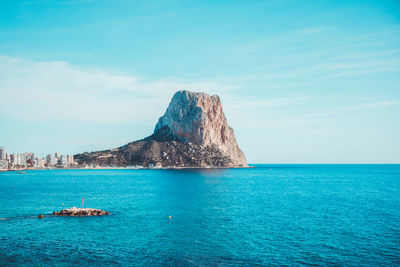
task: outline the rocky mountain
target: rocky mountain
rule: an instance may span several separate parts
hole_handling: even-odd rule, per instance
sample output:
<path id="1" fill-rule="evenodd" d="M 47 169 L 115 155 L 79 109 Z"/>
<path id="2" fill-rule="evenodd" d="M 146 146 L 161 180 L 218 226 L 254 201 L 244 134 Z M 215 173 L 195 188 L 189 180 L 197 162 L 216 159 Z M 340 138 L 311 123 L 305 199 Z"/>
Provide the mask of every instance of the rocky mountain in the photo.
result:
<path id="1" fill-rule="evenodd" d="M 79 165 L 120 166 L 138 165 L 147 167 L 151 164 L 155 166 L 166 167 L 247 167 L 247 162 L 244 154 L 237 145 L 233 130 L 227 123 L 220 99 L 217 95 L 209 96 L 209 94 L 186 91 L 177 91 L 173 97 L 164 115 L 160 117 L 152 135 L 141 140 L 129 143 L 121 147 L 109 150 L 80 154 L 74 156 Z"/>

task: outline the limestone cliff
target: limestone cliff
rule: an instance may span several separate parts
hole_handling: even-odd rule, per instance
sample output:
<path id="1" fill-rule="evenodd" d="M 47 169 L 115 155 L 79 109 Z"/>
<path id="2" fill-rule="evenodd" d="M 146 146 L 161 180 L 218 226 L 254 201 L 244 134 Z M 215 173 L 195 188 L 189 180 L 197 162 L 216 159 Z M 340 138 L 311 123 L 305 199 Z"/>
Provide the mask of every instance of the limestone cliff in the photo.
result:
<path id="1" fill-rule="evenodd" d="M 74 157 L 80 165 L 117 166 L 139 165 L 147 167 L 151 164 L 156 166 L 169 167 L 247 167 L 245 156 L 238 146 L 232 129 L 227 123 L 220 99 L 217 95 L 210 96 L 204 93 L 198 93 L 187 91 L 177 91 L 173 97 L 165 113 L 158 121 L 153 134 L 142 140 L 136 141 L 115 149 L 75 155 Z"/>
<path id="2" fill-rule="evenodd" d="M 247 166 L 246 159 L 243 152 L 239 149 L 232 129 L 228 124 L 222 109 L 222 105 L 220 99 L 217 95 L 210 96 L 205 93 L 200 93 L 185 91 L 177 91 L 173 97 L 164 115 L 159 120 L 154 131 L 155 134 L 161 130 L 165 131 L 178 141 L 189 142 L 205 147 L 214 145 L 232 160 L 233 165 L 242 166 Z"/>

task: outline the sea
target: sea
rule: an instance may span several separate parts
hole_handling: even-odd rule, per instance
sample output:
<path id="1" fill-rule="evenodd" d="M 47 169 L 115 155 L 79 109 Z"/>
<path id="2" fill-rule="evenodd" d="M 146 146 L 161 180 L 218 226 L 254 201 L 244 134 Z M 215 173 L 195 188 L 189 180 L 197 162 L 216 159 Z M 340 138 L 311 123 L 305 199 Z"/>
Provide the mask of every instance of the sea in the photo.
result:
<path id="1" fill-rule="evenodd" d="M 400 165 L 255 165 L 252 169 L 194 169 L 172 170 L 154 169 L 66 170 L 28 170 L 25 175 L 17 172 L 0 172 L 0 266 L 26 265 L 53 266 L 234 266 L 308 265 L 329 266 L 400 266 Z M 81 206 L 108 210 L 112 215 L 93 217 L 51 217 L 52 211 Z M 38 218 L 39 213 L 46 216 L 42 219 Z"/>

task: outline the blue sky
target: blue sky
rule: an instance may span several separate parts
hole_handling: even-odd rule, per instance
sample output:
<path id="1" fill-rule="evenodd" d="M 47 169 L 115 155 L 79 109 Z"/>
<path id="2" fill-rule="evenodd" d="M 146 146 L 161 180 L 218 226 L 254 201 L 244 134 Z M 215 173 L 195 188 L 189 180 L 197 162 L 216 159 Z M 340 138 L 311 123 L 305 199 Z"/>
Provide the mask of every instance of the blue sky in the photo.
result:
<path id="1" fill-rule="evenodd" d="M 398 1 L 156 1 L 83 1 L 0 1 L 0 8 L 0 145 L 5 146 L 10 153 L 30 151 L 43 154 L 59 151 L 66 154 L 116 147 L 151 134 L 158 118 L 162 115 L 175 91 L 185 89 L 220 95 L 229 124 L 234 128 L 239 145 L 251 163 L 400 163 L 400 5 Z"/>

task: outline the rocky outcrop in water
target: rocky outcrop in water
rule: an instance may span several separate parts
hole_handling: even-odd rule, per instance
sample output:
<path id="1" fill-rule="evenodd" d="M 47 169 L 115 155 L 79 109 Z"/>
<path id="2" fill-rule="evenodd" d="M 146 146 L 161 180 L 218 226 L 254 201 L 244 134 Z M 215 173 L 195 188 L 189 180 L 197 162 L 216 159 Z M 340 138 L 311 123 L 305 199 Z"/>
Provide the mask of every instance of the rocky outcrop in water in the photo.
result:
<path id="1" fill-rule="evenodd" d="M 98 209 L 86 208 L 79 208 L 73 207 L 70 209 L 64 209 L 60 211 L 57 211 L 53 212 L 53 215 L 56 216 L 100 216 L 107 215 L 111 214 L 109 212 Z"/>
<path id="2" fill-rule="evenodd" d="M 150 166 L 159 167 L 248 167 L 245 156 L 238 146 L 232 129 L 227 123 L 220 99 L 217 95 L 211 96 L 207 94 L 187 91 L 178 91 L 173 97 L 165 113 L 158 121 L 153 134 L 146 138 L 136 141 L 115 149 L 75 155 L 74 157 L 80 166 L 126 166 L 137 165 L 146 167 Z"/>
<path id="3" fill-rule="evenodd" d="M 178 91 L 173 97 L 164 115 L 159 120 L 155 128 L 155 135 L 160 131 L 165 133 L 175 139 L 184 142 L 190 142 L 203 147 L 215 146 L 231 160 L 233 165 L 238 166 L 247 166 L 246 159 L 243 152 L 239 149 L 232 129 L 228 124 L 222 109 L 222 103 L 217 95 L 210 96 L 205 93 L 198 93 L 186 91 Z"/>

